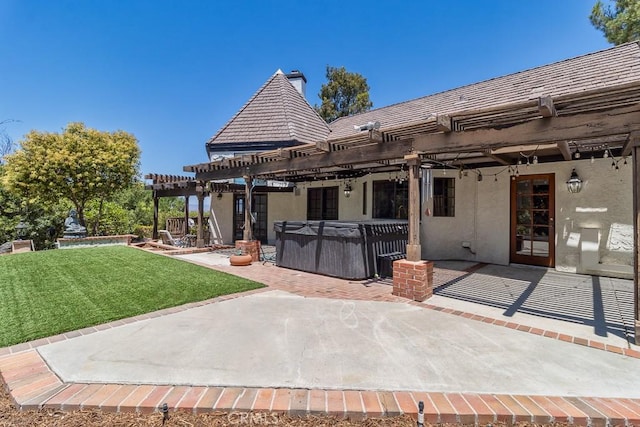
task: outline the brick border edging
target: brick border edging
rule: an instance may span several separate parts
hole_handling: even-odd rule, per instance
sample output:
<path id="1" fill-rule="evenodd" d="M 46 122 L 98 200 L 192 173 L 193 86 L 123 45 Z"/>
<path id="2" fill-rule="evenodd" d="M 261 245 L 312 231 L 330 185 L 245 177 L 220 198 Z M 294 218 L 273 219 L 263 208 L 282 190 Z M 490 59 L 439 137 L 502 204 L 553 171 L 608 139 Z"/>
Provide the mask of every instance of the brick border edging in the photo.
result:
<path id="1" fill-rule="evenodd" d="M 97 409 L 109 412 L 130 412 L 149 413 L 158 412 L 162 404 L 166 402 L 171 412 L 185 411 L 197 414 L 218 411 L 226 412 L 228 417 L 239 417 L 246 413 L 280 413 L 296 416 L 320 415 L 353 420 L 396 416 L 405 414 L 416 418 L 418 401 L 425 403 L 425 419 L 431 423 L 452 423 L 473 424 L 502 422 L 511 424 L 518 422 L 545 423 L 562 422 L 584 426 L 601 425 L 640 424 L 640 399 L 583 397 L 529 396 L 501 394 L 424 392 L 266 388 L 104 384 L 74 383 L 63 384 L 52 372 L 36 350 L 30 350 L 17 354 L 0 357 L 0 374 L 16 405 L 21 410 L 53 409 L 67 411 L 82 409 Z"/>
<path id="2" fill-rule="evenodd" d="M 477 321 L 497 326 L 506 327 L 511 329 L 544 337 L 584 346 L 595 349 L 623 355 L 632 358 L 640 359 L 640 351 L 629 348 L 625 348 L 604 343 L 594 340 L 578 337 L 543 329 L 506 321 L 462 311 L 438 306 L 425 302 L 421 303 L 413 301 L 407 301 L 407 303 L 416 306 Z"/>

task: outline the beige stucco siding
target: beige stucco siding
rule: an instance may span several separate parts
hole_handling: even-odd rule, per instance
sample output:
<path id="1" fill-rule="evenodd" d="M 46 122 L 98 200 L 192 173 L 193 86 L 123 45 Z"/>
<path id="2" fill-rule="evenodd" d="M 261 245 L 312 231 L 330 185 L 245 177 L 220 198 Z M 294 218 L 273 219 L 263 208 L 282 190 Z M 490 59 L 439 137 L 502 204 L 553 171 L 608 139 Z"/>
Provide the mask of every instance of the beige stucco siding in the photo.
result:
<path id="1" fill-rule="evenodd" d="M 566 162 L 518 166 L 520 175 L 548 173 L 555 173 L 555 215 L 556 221 L 555 238 L 556 248 L 555 253 L 556 269 L 564 271 L 581 271 L 581 251 L 585 229 L 598 229 L 598 259 L 601 264 L 632 265 L 632 204 L 631 167 L 620 161 L 618 172 L 611 165 L 612 159 L 597 159 L 592 163 L 588 155 L 586 159 Z M 478 183 L 476 174 L 471 173 L 459 180 L 455 172 L 448 171 L 446 175 L 440 170 L 434 170 L 433 176 L 456 176 L 456 214 L 455 218 L 423 216 L 421 234 L 422 251 L 424 259 L 463 259 L 500 264 L 509 264 L 510 179 L 508 172 L 499 167 L 482 169 L 483 180 Z M 574 167 L 583 181 L 583 190 L 576 194 L 568 193 L 565 183 Z M 464 241 L 470 242 L 472 252 L 461 247 Z M 493 175 L 499 173 L 496 181 Z"/>
<path id="2" fill-rule="evenodd" d="M 632 262 L 632 205 L 631 166 L 619 161 L 619 171 L 611 168 L 612 158 L 597 159 L 592 163 L 587 153 L 584 160 L 518 166 L 520 175 L 555 173 L 555 255 L 556 269 L 564 271 L 587 271 L 580 266 L 584 261 L 580 250 L 585 247 L 584 236 L 597 235 L 597 261 L 603 264 L 631 266 Z M 448 169 L 446 173 L 440 168 L 433 169 L 433 177 L 455 177 L 455 217 L 435 217 L 426 213 L 433 203 L 426 203 L 421 210 L 421 241 L 423 258 L 432 260 L 457 259 L 499 264 L 509 264 L 510 192 L 510 175 L 504 166 L 481 169 L 483 180 L 477 181 L 477 171 L 469 171 L 461 178 L 456 170 Z M 344 181 L 328 181 L 300 184 L 294 193 L 269 193 L 268 198 L 268 241 L 275 243 L 274 220 L 306 220 L 307 188 L 339 185 L 339 220 L 371 220 L 373 200 L 373 181 L 389 179 L 389 174 L 374 174 L 352 180 L 352 192 L 349 198 L 344 197 Z M 220 234 L 225 243 L 232 243 L 232 195 L 226 193 L 221 200 L 211 197 L 212 221 L 217 220 Z M 583 190 L 577 194 L 568 193 L 565 183 L 574 167 L 584 182 Z M 367 214 L 362 214 L 363 182 L 367 182 Z M 463 242 L 469 242 L 469 249 L 463 247 Z"/>

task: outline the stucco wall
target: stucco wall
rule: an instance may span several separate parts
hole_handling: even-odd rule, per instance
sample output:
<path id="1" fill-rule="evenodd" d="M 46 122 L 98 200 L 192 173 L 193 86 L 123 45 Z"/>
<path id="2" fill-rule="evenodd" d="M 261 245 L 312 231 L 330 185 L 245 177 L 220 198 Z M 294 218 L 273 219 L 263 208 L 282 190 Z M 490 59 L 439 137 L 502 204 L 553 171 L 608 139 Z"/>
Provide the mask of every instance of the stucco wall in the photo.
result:
<path id="1" fill-rule="evenodd" d="M 294 220 L 298 221 L 306 219 L 306 192 L 301 191 L 301 189 L 297 189 L 292 193 L 272 193 L 268 194 L 267 216 L 268 220 L 267 226 L 268 232 L 268 241 L 271 245 L 275 243 L 275 232 L 273 229 L 273 223 L 276 221 L 289 220 Z"/>
<path id="2" fill-rule="evenodd" d="M 611 165 L 612 159 L 597 159 L 592 163 L 588 156 L 584 160 L 523 166 L 518 167 L 521 175 L 548 173 L 555 173 L 556 269 L 563 271 L 580 271 L 581 256 L 580 251 L 584 228 L 598 229 L 600 237 L 598 259 L 603 264 L 632 265 L 633 258 L 631 166 L 619 162 L 619 170 L 615 171 Z M 509 264 L 510 179 L 508 172 L 499 167 L 482 169 L 483 181 L 477 182 L 477 175 L 470 173 L 462 179 L 457 178 L 457 173 L 449 171 L 446 176 L 456 176 L 456 218 L 423 216 L 422 221 L 421 238 L 423 257 L 427 259 L 463 259 L 500 264 Z M 583 188 L 580 193 L 572 194 L 568 192 L 565 184 L 574 167 L 583 181 Z M 468 241 L 476 255 L 462 248 L 462 241 Z M 441 170 L 434 170 L 434 177 L 444 176 Z M 498 173 L 497 182 L 493 176 Z"/>
<path id="3" fill-rule="evenodd" d="M 218 244 L 232 244 L 233 240 L 233 232 L 232 228 L 233 220 L 233 194 L 228 193 L 224 193 L 219 200 L 215 194 L 211 194 L 210 211 L 210 219 L 211 241 Z"/>
<path id="4" fill-rule="evenodd" d="M 424 215 L 427 206 L 433 211 L 431 202 L 427 203 L 423 211 L 421 235 L 422 252 L 425 259 L 438 260 L 447 259 L 470 260 L 498 264 L 509 264 L 509 193 L 510 181 L 509 174 L 501 168 L 488 168 L 482 170 L 483 180 L 478 182 L 478 174 L 474 171 L 469 171 L 461 179 L 456 171 L 449 170 L 445 173 L 440 168 L 433 171 L 433 177 L 455 177 L 455 217 L 437 217 Z M 463 242 L 469 242 L 469 249 L 463 247 Z M 493 175 L 501 172 L 496 181 Z"/>
<path id="5" fill-rule="evenodd" d="M 580 271 L 580 248 L 584 228 L 599 229 L 598 258 L 604 264 L 632 265 L 632 202 L 631 165 L 624 165 L 620 160 L 618 172 L 611 168 L 611 159 L 597 159 L 592 163 L 587 154 L 586 159 L 518 167 L 521 175 L 555 173 L 556 269 L 564 271 Z M 460 179 L 456 170 L 433 169 L 433 177 L 453 177 L 456 181 L 455 217 L 435 217 L 426 215 L 425 211 L 429 204 L 423 206 L 421 214 L 421 241 L 423 258 L 433 260 L 458 259 L 499 264 L 509 264 L 510 176 L 504 167 L 482 168 L 483 181 L 478 181 L 476 172 L 470 171 Z M 388 179 L 389 174 L 374 174 L 352 180 L 352 192 L 349 198 L 344 197 L 344 181 L 330 181 L 320 183 L 300 184 L 294 193 L 271 193 L 268 197 L 268 239 L 271 244 L 276 240 L 272 222 L 278 220 L 306 220 L 307 188 L 339 185 L 339 220 L 360 220 L 371 219 L 373 200 L 373 181 Z M 232 195 L 225 194 L 221 200 L 212 196 L 212 218 L 217 220 L 224 243 L 232 243 Z M 583 190 L 577 194 L 568 193 L 565 183 L 574 167 L 584 182 Z M 367 214 L 362 213 L 363 182 L 367 182 Z M 462 242 L 469 242 L 470 249 L 463 248 Z"/>
<path id="6" fill-rule="evenodd" d="M 556 193 L 556 265 L 559 270 L 576 271 L 580 261 L 579 251 L 584 228 L 595 228 L 599 230 L 599 257 L 601 264 L 632 265 L 633 261 L 632 196 L 632 171 L 631 164 L 625 165 L 620 161 L 618 172 L 611 168 L 612 158 L 598 159 L 592 164 L 589 159 L 557 164 Z M 583 190 L 577 194 L 570 194 L 566 189 L 565 181 L 570 175 L 573 167 L 583 180 Z"/>

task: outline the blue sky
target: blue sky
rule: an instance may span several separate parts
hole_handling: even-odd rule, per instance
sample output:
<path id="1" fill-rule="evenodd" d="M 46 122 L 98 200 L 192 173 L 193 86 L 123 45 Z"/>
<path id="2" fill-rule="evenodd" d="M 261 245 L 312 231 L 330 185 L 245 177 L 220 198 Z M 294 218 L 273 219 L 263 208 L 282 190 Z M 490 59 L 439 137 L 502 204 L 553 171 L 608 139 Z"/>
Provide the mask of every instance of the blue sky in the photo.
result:
<path id="1" fill-rule="evenodd" d="M 4 125 L 6 132 L 18 142 L 29 130 L 60 132 L 69 122 L 80 121 L 91 127 L 109 131 L 121 129 L 135 134 L 142 150 L 141 173 L 183 174 L 182 166 L 206 161 L 205 144 L 277 69 L 302 71 L 307 78 L 307 98 L 312 105 L 320 102 L 316 96 L 325 80 L 326 65 L 341 66 L 365 76 L 376 108 L 610 47 L 603 35 L 592 27 L 587 18 L 595 0 L 516 0 L 326 1 L 159 0 L 0 0 L 0 120 L 12 119 L 20 121 Z"/>

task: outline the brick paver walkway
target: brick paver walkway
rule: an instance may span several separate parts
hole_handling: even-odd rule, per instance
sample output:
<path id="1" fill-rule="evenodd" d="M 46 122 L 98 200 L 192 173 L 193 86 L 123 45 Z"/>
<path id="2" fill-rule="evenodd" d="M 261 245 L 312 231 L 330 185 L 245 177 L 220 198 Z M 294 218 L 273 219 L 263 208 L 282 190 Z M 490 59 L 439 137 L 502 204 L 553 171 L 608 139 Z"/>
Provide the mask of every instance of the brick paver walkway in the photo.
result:
<path id="1" fill-rule="evenodd" d="M 261 412 L 270 411 L 294 415 L 323 414 L 354 419 L 409 414 L 416 417 L 419 400 L 425 402 L 425 420 L 434 423 L 469 423 L 518 422 L 544 423 L 563 422 L 584 426 L 627 425 L 640 425 L 640 399 L 554 396 L 526 396 L 503 394 L 452 393 L 344 390 L 199 387 L 164 385 L 145 385 L 64 383 L 52 372 L 36 350 L 38 346 L 91 333 L 144 319 L 166 315 L 202 305 L 215 303 L 248 294 L 277 289 L 308 297 L 401 302 L 539 335 L 639 358 L 639 352 L 543 330 L 422 303 L 408 301 L 392 295 L 388 281 L 349 281 L 280 268 L 267 264 L 256 263 L 246 267 L 217 266 L 213 268 L 265 283 L 267 288 L 186 305 L 14 346 L 0 350 L 0 375 L 19 409 L 54 408 L 64 410 L 83 408 L 99 408 L 106 411 L 128 411 L 149 412 L 158 411 L 163 403 L 167 403 L 171 411 L 192 411 L 196 413 L 211 411 L 244 412 Z M 443 270 L 435 268 L 435 280 L 438 285 L 465 275 L 468 271 Z"/>

